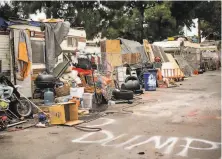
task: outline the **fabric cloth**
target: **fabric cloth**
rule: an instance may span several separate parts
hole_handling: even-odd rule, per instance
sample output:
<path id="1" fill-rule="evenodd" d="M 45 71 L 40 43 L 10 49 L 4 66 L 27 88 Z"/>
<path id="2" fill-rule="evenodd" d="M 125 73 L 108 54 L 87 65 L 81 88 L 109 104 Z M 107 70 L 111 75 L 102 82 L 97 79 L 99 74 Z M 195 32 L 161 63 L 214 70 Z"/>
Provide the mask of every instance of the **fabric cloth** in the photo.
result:
<path id="1" fill-rule="evenodd" d="M 57 23 L 45 23 L 45 32 L 46 50 L 46 69 L 48 73 L 52 73 L 55 63 L 56 63 L 55 60 L 60 54 L 62 51 L 60 44 L 61 44 L 64 39 L 68 34 L 70 27 L 70 23 L 68 22 L 59 22 Z"/>
<path id="2" fill-rule="evenodd" d="M 17 58 L 18 62 L 19 70 L 18 70 L 23 81 L 27 76 L 28 76 L 31 70 L 32 60 L 32 53 L 31 44 L 29 36 L 27 32 L 23 30 L 21 30 L 19 34 L 18 49 L 18 53 Z"/>

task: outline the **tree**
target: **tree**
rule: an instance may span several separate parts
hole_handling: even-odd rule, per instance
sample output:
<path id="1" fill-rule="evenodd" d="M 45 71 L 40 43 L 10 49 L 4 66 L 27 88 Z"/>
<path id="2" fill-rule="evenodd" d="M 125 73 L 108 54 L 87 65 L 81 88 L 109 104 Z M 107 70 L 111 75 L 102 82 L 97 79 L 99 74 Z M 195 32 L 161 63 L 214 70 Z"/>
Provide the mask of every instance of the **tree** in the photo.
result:
<path id="1" fill-rule="evenodd" d="M 16 2 L 13 6 L 9 3 L 0 3 L 0 17 L 4 18 L 4 19 L 8 20 L 9 17 L 13 17 L 17 18 L 19 17 L 18 12 L 19 12 L 19 8 L 16 4 Z"/>
<path id="2" fill-rule="evenodd" d="M 193 24 L 192 18 L 193 20 L 194 18 L 193 11 L 196 6 L 201 2 L 197 1 L 172 1 L 171 3 L 170 1 L 171 5 L 170 7 L 172 18 L 173 16 L 176 20 L 176 27 L 183 26 L 187 26 L 189 29 Z"/>
<path id="3" fill-rule="evenodd" d="M 221 33 L 220 27 L 222 23 L 217 19 L 221 19 L 221 2 L 212 2 L 190 1 L 173 1 L 169 2 L 157 1 L 122 1 L 120 2 L 114 1 L 42 1 L 38 2 L 22 1 L 11 1 L 0 6 L 0 16 L 6 19 L 10 17 L 25 18 L 29 18 L 29 14 L 35 13 L 38 11 L 42 11 L 46 13 L 47 18 L 59 18 L 67 20 L 71 23 L 71 27 L 84 27 L 87 35 L 87 39 L 92 39 L 101 32 L 103 37 L 112 38 L 121 37 L 142 42 L 143 39 L 151 39 L 152 41 L 165 39 L 168 36 L 173 36 L 182 33 L 182 28 L 186 25 L 189 29 L 193 24 L 192 19 L 199 18 L 200 20 L 200 28 L 204 36 L 212 32 L 216 32 Z"/>
<path id="4" fill-rule="evenodd" d="M 157 5 L 162 2 L 144 1 L 128 1 L 126 4 L 126 6 L 130 9 L 136 11 L 133 9 L 136 9 L 137 10 L 139 14 L 138 15 L 139 18 L 138 19 L 139 23 L 138 30 L 140 30 L 140 36 L 139 41 L 142 42 L 145 37 L 144 34 L 144 26 L 145 18 L 144 20 L 145 15 L 144 15 L 146 10 L 155 6 L 156 5 Z"/>
<path id="5" fill-rule="evenodd" d="M 206 36 L 212 33 L 217 34 L 219 37 L 221 34 L 221 2 L 219 1 L 215 1 L 213 2 L 201 2 L 195 9 L 195 11 L 194 16 L 200 20 L 200 29 L 202 33 L 201 34 L 202 36 Z"/>
<path id="6" fill-rule="evenodd" d="M 150 40 L 162 40 L 168 37 L 180 32 L 176 29 L 176 22 L 175 18 L 171 16 L 170 6 L 171 4 L 167 2 L 163 2 L 165 3 L 160 4 L 146 10 L 145 13 L 145 20 L 148 25 L 147 30 L 147 34 L 152 36 L 150 38 Z"/>

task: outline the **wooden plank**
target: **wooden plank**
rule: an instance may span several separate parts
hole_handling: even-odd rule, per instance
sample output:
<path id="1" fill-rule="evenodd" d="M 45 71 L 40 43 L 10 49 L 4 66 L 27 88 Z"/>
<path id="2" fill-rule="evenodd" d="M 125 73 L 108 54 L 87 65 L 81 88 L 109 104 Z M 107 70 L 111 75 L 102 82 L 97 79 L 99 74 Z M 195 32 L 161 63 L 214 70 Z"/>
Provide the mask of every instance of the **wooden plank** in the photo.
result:
<path id="1" fill-rule="evenodd" d="M 145 51 L 150 60 L 150 62 L 154 62 L 154 56 L 153 51 L 151 45 L 152 44 L 148 44 L 150 43 L 146 40 L 143 40 L 143 43 Z"/>
<path id="2" fill-rule="evenodd" d="M 78 114 L 81 115 L 88 115 L 89 114 L 89 110 L 78 110 Z"/>
<path id="3" fill-rule="evenodd" d="M 78 120 L 78 105 L 77 107 L 76 103 L 72 103 L 70 104 L 69 105 L 69 112 L 73 112 L 71 113 L 70 114 L 70 119 L 71 121 L 76 120 Z"/>
<path id="4" fill-rule="evenodd" d="M 126 63 L 125 62 L 129 64 L 136 64 L 141 62 L 141 57 L 140 53 L 130 53 L 132 54 L 129 53 L 127 54 L 123 54 L 122 57 L 122 63 Z"/>
<path id="5" fill-rule="evenodd" d="M 109 53 L 113 53 L 114 54 L 115 53 L 120 54 L 121 50 L 120 44 L 120 40 L 106 40 L 106 52 Z"/>
<path id="6" fill-rule="evenodd" d="M 136 64 L 141 62 L 141 58 L 140 60 L 141 56 L 140 53 L 133 53 L 131 56 L 131 64 Z"/>
<path id="7" fill-rule="evenodd" d="M 69 121 L 64 124 L 64 125 L 71 126 L 80 124 L 84 122 L 83 120 L 77 120 L 73 121 Z"/>
<path id="8" fill-rule="evenodd" d="M 100 44 L 101 52 L 105 53 L 106 51 L 106 41 L 101 41 Z"/>
<path id="9" fill-rule="evenodd" d="M 122 63 L 126 63 L 125 62 L 129 64 L 131 61 L 131 55 L 129 54 L 123 54 L 122 57 Z"/>
<path id="10" fill-rule="evenodd" d="M 111 67 L 120 66 L 122 65 L 122 58 L 121 54 L 113 53 L 109 53 L 105 55 L 107 55 L 107 61 L 113 66 Z"/>

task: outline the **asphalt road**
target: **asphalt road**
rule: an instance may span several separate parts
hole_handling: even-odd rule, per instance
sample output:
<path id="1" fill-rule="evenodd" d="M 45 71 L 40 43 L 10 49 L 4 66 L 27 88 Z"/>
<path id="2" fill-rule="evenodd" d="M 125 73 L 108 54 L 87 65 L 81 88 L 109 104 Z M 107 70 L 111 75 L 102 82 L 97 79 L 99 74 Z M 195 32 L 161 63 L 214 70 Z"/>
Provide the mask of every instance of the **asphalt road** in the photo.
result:
<path id="1" fill-rule="evenodd" d="M 153 92 L 147 92 L 139 98 L 131 105 L 117 105 L 108 107 L 110 112 L 122 112 L 122 107 L 128 106 L 132 106 L 122 113 L 114 113 L 85 124 L 84 126 L 99 127 L 103 130 L 99 132 L 83 132 L 71 127 L 56 126 L 48 128 L 32 128 L 20 131 L 12 132 L 4 132 L 0 134 L 0 158 L 3 159 L 94 159 L 172 159 L 221 159 L 221 109 L 220 105 L 221 91 L 221 78 L 220 71 L 209 72 L 200 75 L 192 77 L 180 83 L 179 87 L 173 88 L 160 88 Z M 134 113 L 129 113 L 130 109 Z"/>

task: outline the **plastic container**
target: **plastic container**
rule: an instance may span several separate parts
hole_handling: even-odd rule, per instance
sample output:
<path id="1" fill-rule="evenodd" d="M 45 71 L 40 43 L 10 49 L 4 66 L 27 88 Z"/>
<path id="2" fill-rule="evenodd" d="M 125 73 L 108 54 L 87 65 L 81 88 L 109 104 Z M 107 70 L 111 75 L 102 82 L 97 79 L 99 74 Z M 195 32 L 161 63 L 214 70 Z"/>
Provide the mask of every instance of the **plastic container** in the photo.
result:
<path id="1" fill-rule="evenodd" d="M 93 94 L 91 93 L 84 93 L 83 96 L 83 108 L 87 109 L 91 109 L 92 107 L 93 98 Z"/>
<path id="2" fill-rule="evenodd" d="M 156 77 L 157 71 L 156 69 L 148 69 L 148 72 L 145 72 L 143 76 L 144 76 L 144 81 L 145 91 L 156 91 L 156 84 L 157 80 Z"/>
<path id="3" fill-rule="evenodd" d="M 70 88 L 70 95 L 73 97 L 83 98 L 84 88 L 85 87 L 77 87 L 75 88 Z"/>
<path id="4" fill-rule="evenodd" d="M 44 104 L 47 105 L 52 105 L 54 102 L 55 98 L 54 97 L 54 93 L 49 89 L 51 88 L 47 88 L 45 92 L 44 93 Z"/>

